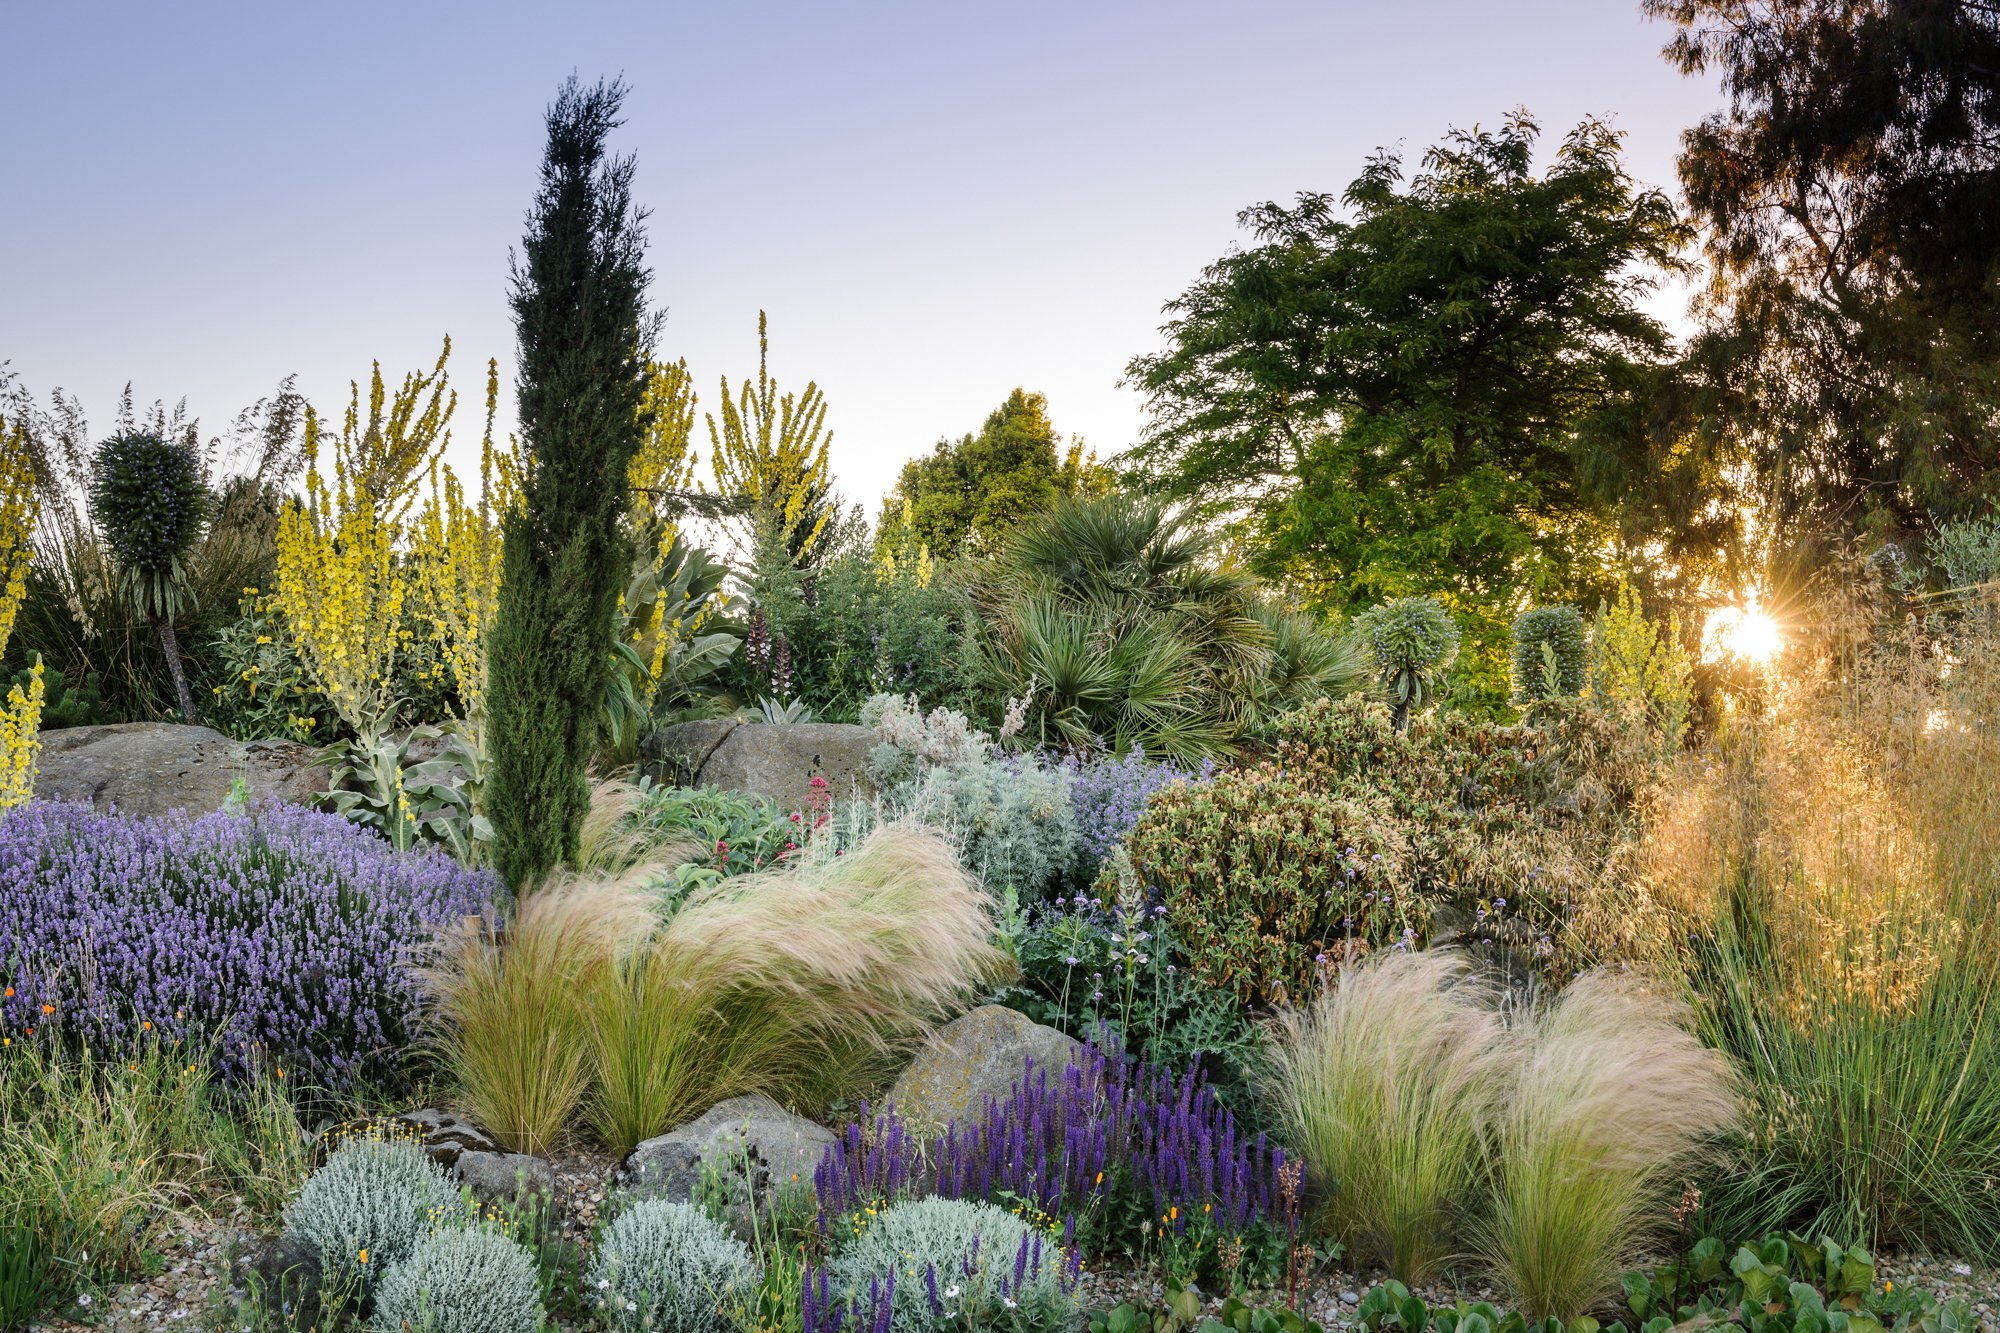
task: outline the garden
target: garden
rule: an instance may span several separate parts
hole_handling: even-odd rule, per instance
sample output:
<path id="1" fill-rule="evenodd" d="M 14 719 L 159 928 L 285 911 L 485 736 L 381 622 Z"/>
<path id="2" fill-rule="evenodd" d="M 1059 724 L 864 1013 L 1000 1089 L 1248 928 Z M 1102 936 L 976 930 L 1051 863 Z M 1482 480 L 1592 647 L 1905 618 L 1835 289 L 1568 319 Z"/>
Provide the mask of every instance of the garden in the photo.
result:
<path id="1" fill-rule="evenodd" d="M 1855 501 L 1827 514 L 1840 441 L 1786 437 L 1744 384 L 1800 363 L 1717 324 L 1675 353 L 1632 267 L 1681 266 L 1698 233 L 1755 302 L 1754 250 L 1696 162 L 1693 220 L 1626 176 L 1609 126 L 1586 121 L 1535 176 L 1532 119 L 1450 136 L 1412 174 L 1378 157 L 1344 194 L 1249 210 L 1252 233 L 1169 306 L 1164 348 L 1130 365 L 1153 422 L 1144 448 L 1106 461 L 1059 440 L 1042 394 L 1015 389 L 978 430 L 911 461 L 873 519 L 835 489 L 823 392 L 781 387 L 762 314 L 755 375 L 711 383 L 661 351 L 631 157 L 612 152 L 625 87 L 570 80 L 547 110 L 545 156 L 511 274 L 518 434 L 497 429 L 505 386 L 489 361 L 468 445 L 451 347 L 400 378 L 375 365 L 328 416 L 287 381 L 211 440 L 184 413 L 124 403 L 110 432 L 0 379 L 0 1329 L 286 1329 L 396 1333 L 1247 1333 L 1954 1332 L 2000 1320 L 2000 524 L 1987 479 L 1929 435 L 1922 458 L 1850 470 Z M 1758 66 L 1661 0 L 1684 62 L 1745 60 L 1712 136 L 1755 133 Z M 1916 286 L 1868 318 L 1907 334 L 1938 291 Z M 1943 314 L 1934 358 L 1984 354 Z M 1857 437 L 1907 415 L 1847 400 Z M 1923 254 L 1883 264 L 1920 285 Z"/>

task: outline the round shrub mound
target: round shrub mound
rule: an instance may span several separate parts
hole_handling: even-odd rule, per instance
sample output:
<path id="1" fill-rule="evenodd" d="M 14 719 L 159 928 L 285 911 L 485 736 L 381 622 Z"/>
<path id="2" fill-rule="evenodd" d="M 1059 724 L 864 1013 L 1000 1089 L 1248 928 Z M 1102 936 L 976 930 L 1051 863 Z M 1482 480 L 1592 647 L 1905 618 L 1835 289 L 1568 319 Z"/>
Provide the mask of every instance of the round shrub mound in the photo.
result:
<path id="1" fill-rule="evenodd" d="M 421 996 L 410 968 L 438 927 L 485 910 L 499 889 L 491 874 L 464 868 L 440 851 L 402 853 L 337 816 L 274 803 L 247 817 L 225 813 L 143 819 L 101 814 L 77 805 L 34 802 L 0 816 L 0 982 L 13 993 L 0 1001 L 0 1028 L 44 1027 L 108 1053 L 162 1037 L 215 1042 L 218 1068 L 239 1078 L 267 1060 L 290 1082 L 335 1088 L 391 1078 L 411 1036 Z"/>
<path id="2" fill-rule="evenodd" d="M 411 1256 L 422 1241 L 441 1228 L 458 1225 L 465 1209 L 459 1190 L 448 1174 L 413 1143 L 360 1139 L 341 1148 L 307 1179 L 284 1215 L 286 1233 L 306 1243 L 319 1259 L 322 1282 L 336 1288 L 351 1286 L 370 1291 L 387 1271 Z"/>
<path id="3" fill-rule="evenodd" d="M 1016 1327 L 1063 1327 L 1074 1304 L 1062 1281 L 1063 1257 L 1058 1239 L 1035 1230 L 1015 1215 L 992 1204 L 934 1197 L 905 1201 L 887 1208 L 835 1255 L 829 1267 L 834 1286 L 865 1309 L 873 1283 L 878 1291 L 893 1273 L 892 1326 L 899 1333 L 940 1333 L 947 1329 L 982 1326 L 981 1319 L 1011 1301 L 1018 1306 Z"/>
<path id="4" fill-rule="evenodd" d="M 708 1333 L 729 1325 L 729 1312 L 746 1300 L 755 1278 L 753 1259 L 744 1244 L 695 1205 L 650 1199 L 634 1206 L 612 1221 L 597 1244 L 588 1282 L 606 1326 L 618 1333 Z"/>
<path id="5" fill-rule="evenodd" d="M 410 1333 L 533 1333 L 543 1323 L 539 1275 L 535 1258 L 524 1246 L 504 1235 L 477 1229 L 444 1231 L 420 1242 L 406 1259 L 387 1272 L 376 1293 L 375 1320 L 378 1327 Z"/>
<path id="6" fill-rule="evenodd" d="M 1429 924 L 1425 901 L 1409 889 L 1408 842 L 1379 803 L 1360 794 L 1332 795 L 1323 776 L 1307 769 L 1269 764 L 1221 774 L 1205 785 L 1172 787 L 1155 796 L 1127 843 L 1132 862 L 1145 882 L 1161 891 L 1171 928 L 1197 981 L 1255 1005 L 1309 996 L 1321 965 L 1338 957 L 1347 940 L 1377 945 L 1422 935 Z"/>

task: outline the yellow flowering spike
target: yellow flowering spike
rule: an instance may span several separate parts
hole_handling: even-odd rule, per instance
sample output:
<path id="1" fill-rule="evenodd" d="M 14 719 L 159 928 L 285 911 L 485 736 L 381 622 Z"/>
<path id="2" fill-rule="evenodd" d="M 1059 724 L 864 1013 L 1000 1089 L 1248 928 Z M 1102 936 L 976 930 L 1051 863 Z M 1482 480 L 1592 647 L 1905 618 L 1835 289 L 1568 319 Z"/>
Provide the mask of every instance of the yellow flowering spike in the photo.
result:
<path id="1" fill-rule="evenodd" d="M 306 413 L 306 498 L 281 512 L 277 540 L 278 600 L 309 676 L 363 741 L 372 745 L 392 719 L 395 662 L 408 637 L 402 623 L 410 578 L 399 555 L 418 490 L 417 485 L 449 441 L 448 424 L 456 403 L 445 369 L 451 346 L 449 339 L 430 374 L 409 373 L 393 397 L 387 393 L 378 362 L 372 373 L 366 417 L 362 414 L 360 386 L 355 383 L 340 434 L 331 437 L 331 457 L 322 459 L 319 420 L 310 407 Z"/>
<path id="2" fill-rule="evenodd" d="M 25 584 L 37 511 L 31 458 L 25 428 L 0 420 L 0 653 L 4 651 L 26 592 Z M 39 753 L 39 720 L 44 700 L 43 666 L 38 653 L 31 668 L 28 689 L 10 686 L 0 718 L 0 810 L 19 805 L 32 797 Z"/>

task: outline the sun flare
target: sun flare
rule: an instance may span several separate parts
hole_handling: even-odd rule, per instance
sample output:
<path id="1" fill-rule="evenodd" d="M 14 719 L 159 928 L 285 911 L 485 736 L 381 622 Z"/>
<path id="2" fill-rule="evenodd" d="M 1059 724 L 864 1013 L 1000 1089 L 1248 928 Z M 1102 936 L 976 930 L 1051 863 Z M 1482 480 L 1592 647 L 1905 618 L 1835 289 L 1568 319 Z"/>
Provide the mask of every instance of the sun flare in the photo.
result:
<path id="1" fill-rule="evenodd" d="M 1742 604 L 1722 607 L 1711 613 L 1705 622 L 1702 638 L 1704 659 L 1713 662 L 1729 657 L 1760 666 L 1771 662 L 1783 649 L 1783 636 L 1778 622 L 1760 606 L 1757 591 L 1753 589 L 1746 593 Z"/>

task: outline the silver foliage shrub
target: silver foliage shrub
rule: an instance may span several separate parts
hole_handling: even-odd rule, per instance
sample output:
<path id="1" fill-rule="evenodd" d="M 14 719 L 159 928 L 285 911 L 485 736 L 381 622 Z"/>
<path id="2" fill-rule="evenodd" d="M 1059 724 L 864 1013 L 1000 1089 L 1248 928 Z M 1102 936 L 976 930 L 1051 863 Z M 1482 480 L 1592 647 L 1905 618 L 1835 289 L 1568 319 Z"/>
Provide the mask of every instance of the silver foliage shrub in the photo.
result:
<path id="1" fill-rule="evenodd" d="M 1063 1279 L 1064 1259 L 1058 1237 L 1039 1233 L 1012 1213 L 989 1203 L 931 1197 L 900 1202 L 887 1208 L 833 1257 L 829 1270 L 836 1288 L 851 1298 L 866 1299 L 872 1280 L 894 1275 L 891 1327 L 899 1333 L 941 1333 L 948 1329 L 983 1326 L 983 1321 L 1005 1309 L 1013 1326 L 1043 1328 L 1068 1326 L 1074 1303 Z"/>
<path id="2" fill-rule="evenodd" d="M 709 1333 L 729 1326 L 728 1312 L 745 1301 L 756 1276 L 752 1258 L 744 1244 L 695 1205 L 648 1199 L 618 1216 L 605 1230 L 594 1248 L 594 1259 L 588 1278 L 590 1296 L 598 1302 L 603 1323 L 615 1333 Z"/>
<path id="3" fill-rule="evenodd" d="M 477 1229 L 443 1231 L 419 1243 L 408 1257 L 387 1271 L 376 1292 L 375 1325 L 388 1333 L 535 1333 L 543 1321 L 539 1275 L 534 1255 L 515 1240 L 498 1233 Z"/>
<path id="4" fill-rule="evenodd" d="M 995 895 L 1011 890 L 1024 901 L 1039 899 L 1075 859 L 1079 836 L 1072 796 L 1073 771 L 1034 755 L 1008 756 L 961 714 L 941 707 L 925 715 L 914 698 L 877 694 L 861 710 L 862 723 L 876 728 L 882 739 L 871 754 L 871 771 L 880 793 L 874 804 L 846 808 L 834 821 L 837 842 L 857 842 L 879 822 L 911 821 L 935 830 L 951 841 L 963 864 Z"/>
<path id="5" fill-rule="evenodd" d="M 457 1226 L 463 1218 L 465 1205 L 455 1181 L 417 1146 L 408 1142 L 359 1140 L 338 1149 L 304 1184 L 284 1215 L 285 1231 L 308 1244 L 319 1258 L 323 1281 L 332 1286 L 354 1285 L 364 1292 L 372 1290 L 385 1270 L 406 1259 L 422 1240 L 441 1228 Z"/>

